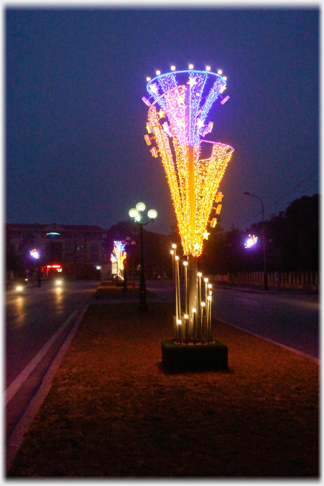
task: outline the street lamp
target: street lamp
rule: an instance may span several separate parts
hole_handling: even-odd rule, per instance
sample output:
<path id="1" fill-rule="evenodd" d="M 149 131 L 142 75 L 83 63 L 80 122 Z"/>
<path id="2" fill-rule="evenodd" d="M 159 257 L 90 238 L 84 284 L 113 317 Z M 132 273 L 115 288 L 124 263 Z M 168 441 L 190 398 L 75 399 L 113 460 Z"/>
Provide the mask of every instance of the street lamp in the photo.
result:
<path id="1" fill-rule="evenodd" d="M 142 212 L 146 210 L 146 206 L 143 202 L 136 203 L 136 207 L 129 210 L 129 216 L 139 225 L 140 229 L 140 265 L 141 269 L 140 278 L 140 303 L 139 310 L 143 311 L 147 311 L 146 294 L 146 287 L 144 269 L 144 257 L 143 234 L 143 226 L 147 225 L 149 222 L 153 222 L 156 218 L 158 214 L 156 210 L 152 209 L 148 211 L 147 215 L 149 219 L 146 223 L 142 222 Z"/>
<path id="2" fill-rule="evenodd" d="M 264 205 L 262 199 L 258 196 L 255 195 L 248 192 L 243 192 L 243 195 L 253 197 L 257 199 L 261 202 L 262 216 L 263 237 L 263 255 L 264 275 L 264 290 L 268 290 L 267 266 L 266 263 L 266 246 L 265 231 L 264 210 Z"/>

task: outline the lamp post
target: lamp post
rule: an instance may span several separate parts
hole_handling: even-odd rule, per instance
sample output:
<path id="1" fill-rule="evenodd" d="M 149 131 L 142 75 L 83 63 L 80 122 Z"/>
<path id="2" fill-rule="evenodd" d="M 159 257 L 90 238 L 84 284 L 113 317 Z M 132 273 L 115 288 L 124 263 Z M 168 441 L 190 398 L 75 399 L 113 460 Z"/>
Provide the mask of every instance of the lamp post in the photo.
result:
<path id="1" fill-rule="evenodd" d="M 261 202 L 262 216 L 263 239 L 263 256 L 264 276 L 264 290 L 268 290 L 267 266 L 266 261 L 266 246 L 265 231 L 264 210 L 264 205 L 262 199 L 258 196 L 255 195 L 248 192 L 243 192 L 243 195 L 253 197 L 257 199 Z"/>
<path id="2" fill-rule="evenodd" d="M 134 273 L 134 250 L 136 243 L 136 241 L 134 240 L 131 241 L 132 255 L 132 286 L 133 290 L 135 288 Z"/>
<path id="3" fill-rule="evenodd" d="M 125 263 L 124 261 L 124 277 L 123 288 L 124 292 L 127 292 L 127 277 L 128 263 L 127 258 Z M 129 252 L 128 249 L 130 244 L 131 238 L 132 237 L 128 236 L 125 238 L 125 242 L 127 257 Z"/>
<path id="4" fill-rule="evenodd" d="M 142 213 L 146 208 L 145 204 L 141 202 L 137 203 L 135 208 L 130 209 L 129 216 L 139 225 L 140 229 L 140 263 L 141 268 L 140 279 L 140 301 L 139 310 L 143 311 L 147 311 L 146 294 L 146 288 L 144 268 L 144 256 L 143 233 L 143 226 L 147 225 L 149 222 L 153 222 L 157 216 L 157 211 L 153 209 L 149 210 L 147 214 L 149 220 L 145 223 L 141 221 L 142 219 Z"/>

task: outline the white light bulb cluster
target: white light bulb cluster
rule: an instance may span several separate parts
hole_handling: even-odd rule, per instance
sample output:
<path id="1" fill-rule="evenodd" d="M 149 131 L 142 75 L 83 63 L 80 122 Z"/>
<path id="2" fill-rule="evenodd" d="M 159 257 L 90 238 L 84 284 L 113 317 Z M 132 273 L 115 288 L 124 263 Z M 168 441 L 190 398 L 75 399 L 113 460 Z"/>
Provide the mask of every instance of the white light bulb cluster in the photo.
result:
<path id="1" fill-rule="evenodd" d="M 191 62 L 188 66 L 189 71 L 194 69 L 194 66 Z M 170 68 L 171 71 L 175 71 L 176 70 L 176 66 L 175 65 L 171 65 Z M 207 65 L 205 67 L 206 72 L 207 71 L 211 71 L 211 66 Z M 217 74 L 222 75 L 223 71 L 221 69 L 217 69 Z M 162 75 L 160 70 L 156 70 L 156 76 Z M 146 81 L 149 82 L 151 79 L 151 77 L 146 77 Z M 224 76 L 223 79 L 227 80 L 227 77 Z"/>
<path id="2" fill-rule="evenodd" d="M 142 213 L 145 211 L 146 207 L 145 203 L 141 202 L 137 203 L 135 208 L 131 208 L 128 213 L 131 218 L 136 222 L 141 222 L 142 218 Z M 158 214 L 156 210 L 154 209 L 150 209 L 147 214 L 148 218 L 152 221 L 156 218 Z"/>

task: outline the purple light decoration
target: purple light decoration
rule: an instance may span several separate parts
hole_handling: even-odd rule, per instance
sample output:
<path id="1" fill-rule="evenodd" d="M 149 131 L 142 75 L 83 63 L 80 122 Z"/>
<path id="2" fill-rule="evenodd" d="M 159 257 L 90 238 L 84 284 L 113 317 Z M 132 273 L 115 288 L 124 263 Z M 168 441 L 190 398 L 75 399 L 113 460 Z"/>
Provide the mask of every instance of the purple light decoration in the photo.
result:
<path id="1" fill-rule="evenodd" d="M 249 235 L 249 237 L 244 245 L 246 249 L 247 248 L 250 248 L 256 245 L 257 241 L 258 241 L 258 237 Z"/>
<path id="2" fill-rule="evenodd" d="M 227 96 L 225 98 L 224 97 L 220 103 L 223 104 L 221 105 L 225 104 L 225 102 L 231 97 Z"/>
<path id="3" fill-rule="evenodd" d="M 146 87 L 148 92 L 158 103 L 163 111 L 169 115 L 173 112 L 176 116 L 171 120 L 171 124 L 176 131 L 179 138 L 184 144 L 194 146 L 199 144 L 199 138 L 203 132 L 205 127 L 204 123 L 210 109 L 214 102 L 221 94 L 226 88 L 226 81 L 221 75 L 208 71 L 188 70 L 190 71 L 180 71 L 169 73 L 159 75 L 148 82 Z M 184 110 L 185 126 L 178 125 L 177 120 L 177 111 L 180 116 L 179 110 L 175 110 L 174 102 L 178 103 L 180 111 Z M 163 94 L 174 92 L 173 101 Z M 224 103 L 230 97 L 225 97 L 223 101 Z M 212 86 L 207 88 L 207 83 L 209 86 L 212 81 Z M 182 88 L 188 84 L 188 89 Z M 181 78 L 187 78 L 184 82 Z M 142 98 L 145 104 L 147 100 Z M 180 80 L 181 85 L 177 84 Z"/>

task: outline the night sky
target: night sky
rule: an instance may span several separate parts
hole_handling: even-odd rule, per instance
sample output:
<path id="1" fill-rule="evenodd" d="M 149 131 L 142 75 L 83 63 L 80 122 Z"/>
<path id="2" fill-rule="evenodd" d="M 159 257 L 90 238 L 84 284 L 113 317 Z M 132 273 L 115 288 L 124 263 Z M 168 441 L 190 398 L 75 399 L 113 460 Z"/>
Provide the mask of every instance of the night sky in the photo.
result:
<path id="1" fill-rule="evenodd" d="M 12 223 L 45 223 L 98 225 L 106 229 L 128 218 L 128 210 L 141 200 L 160 214 L 149 230 L 168 234 L 175 219 L 169 188 L 160 158 L 153 158 L 144 140 L 148 108 L 141 99 L 146 95 L 146 76 L 154 77 L 157 69 L 166 74 L 173 63 L 178 70 L 187 70 L 189 62 L 201 71 L 209 64 L 213 72 L 222 69 L 227 79 L 226 95 L 231 97 L 223 106 L 216 100 L 206 120 L 214 122 L 213 132 L 204 138 L 232 145 L 235 150 L 219 188 L 224 193 L 221 226 L 227 230 L 234 226 L 242 230 L 261 219 L 260 201 L 242 194 L 246 190 L 263 198 L 266 218 L 285 209 L 293 199 L 319 192 L 319 151 L 318 132 L 319 110 L 319 9 L 300 7 L 282 9 L 268 8 L 239 8 L 223 9 L 218 7 L 161 9 L 99 7 L 92 10 L 81 4 L 78 8 L 37 6 L 27 9 L 8 6 L 5 12 L 5 177 L 6 221 Z"/>

